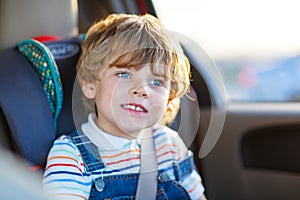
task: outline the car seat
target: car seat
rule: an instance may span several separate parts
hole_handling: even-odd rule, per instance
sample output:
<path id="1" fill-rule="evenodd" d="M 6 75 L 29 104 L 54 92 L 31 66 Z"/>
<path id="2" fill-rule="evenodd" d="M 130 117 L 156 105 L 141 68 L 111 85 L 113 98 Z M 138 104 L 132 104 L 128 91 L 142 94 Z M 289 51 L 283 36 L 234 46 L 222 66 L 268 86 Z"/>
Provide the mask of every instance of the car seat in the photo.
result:
<path id="1" fill-rule="evenodd" d="M 60 134 L 67 133 L 75 128 L 72 113 L 72 92 L 76 74 L 76 64 L 79 57 L 80 51 L 81 38 L 75 37 L 67 39 L 45 43 L 52 51 L 64 51 L 65 53 L 53 54 L 58 67 L 64 94 L 64 101 L 59 115 L 57 119 L 54 117 L 43 87 L 37 74 L 33 69 L 32 63 L 28 62 L 25 56 L 19 52 L 16 48 L 5 50 L 0 53 L 0 102 L 2 118 L 6 120 L 7 125 L 2 121 L 1 133 L 7 138 L 12 138 L 11 142 L 15 142 L 14 150 L 16 150 L 27 160 L 35 165 L 39 165 L 45 162 L 45 158 L 52 143 Z M 66 49 L 72 50 L 67 52 Z"/>
<path id="2" fill-rule="evenodd" d="M 81 38 L 72 36 L 78 35 L 77 14 L 77 0 L 71 0 L 62 1 L 56 0 L 52 1 L 40 0 L 19 1 L 15 0 L 0 0 L 0 10 L 1 16 L 0 25 L 1 29 L 0 38 L 0 132 L 0 144 L 5 147 L 17 153 L 27 161 L 33 169 L 38 169 L 44 165 L 48 151 L 54 139 L 61 133 L 67 132 L 75 128 L 72 118 L 72 92 L 73 84 L 76 74 L 76 65 L 80 50 Z M 17 44 L 21 41 L 26 39 L 45 35 L 49 35 L 52 37 L 38 37 L 37 39 L 43 42 L 55 51 L 55 59 L 59 69 L 65 97 L 59 116 L 54 119 L 46 96 L 42 85 L 32 65 L 18 49 Z M 60 38 L 67 38 L 69 39 L 58 40 Z M 41 9 L 46 6 L 48 9 Z M 63 50 L 68 50 L 63 54 Z M 55 15 L 52 14 L 55 9 Z"/>

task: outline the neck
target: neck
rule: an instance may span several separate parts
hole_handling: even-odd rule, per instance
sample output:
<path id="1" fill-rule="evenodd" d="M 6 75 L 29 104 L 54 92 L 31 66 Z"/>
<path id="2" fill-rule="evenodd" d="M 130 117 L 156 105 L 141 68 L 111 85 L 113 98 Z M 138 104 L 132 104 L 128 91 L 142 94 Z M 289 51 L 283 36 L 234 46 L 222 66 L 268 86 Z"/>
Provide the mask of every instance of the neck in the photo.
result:
<path id="1" fill-rule="evenodd" d="M 105 126 L 104 123 L 100 123 L 99 117 L 96 122 L 97 126 L 106 133 L 111 135 L 126 139 L 130 140 L 135 139 L 142 136 L 145 130 L 146 129 L 141 129 L 137 131 L 133 132 L 128 132 L 130 131 L 123 130 L 116 126 L 110 127 L 112 126 Z M 145 128 L 148 129 L 150 128 Z"/>

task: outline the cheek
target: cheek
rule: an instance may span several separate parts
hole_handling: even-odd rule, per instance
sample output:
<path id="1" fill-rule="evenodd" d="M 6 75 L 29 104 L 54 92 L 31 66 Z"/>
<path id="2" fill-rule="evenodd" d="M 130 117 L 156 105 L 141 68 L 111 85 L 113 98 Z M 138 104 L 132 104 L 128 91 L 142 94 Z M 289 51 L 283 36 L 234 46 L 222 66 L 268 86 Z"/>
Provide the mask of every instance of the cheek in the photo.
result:
<path id="1" fill-rule="evenodd" d="M 110 112 L 114 112 L 118 109 L 121 102 L 124 102 L 124 98 L 125 99 L 129 97 L 125 95 L 126 89 L 122 85 L 115 82 L 106 82 L 109 84 L 105 84 L 105 87 L 100 87 L 98 91 L 97 90 L 97 95 L 96 99 L 97 103 L 97 107 L 100 106 L 107 112 L 108 109 Z"/>
<path id="2" fill-rule="evenodd" d="M 168 91 L 164 91 L 166 92 L 154 93 L 152 95 L 152 99 L 151 114 L 156 115 L 160 114 L 159 115 L 159 116 L 163 115 L 165 113 L 168 103 L 169 97 L 169 93 Z"/>
<path id="3" fill-rule="evenodd" d="M 105 98 L 112 97 L 113 95 L 118 89 L 120 85 L 119 83 L 118 85 L 118 81 L 112 78 L 104 78 L 97 86 L 97 94 L 98 98 Z"/>
<path id="4" fill-rule="evenodd" d="M 113 88 L 109 87 L 111 86 L 107 84 L 103 85 L 98 85 L 96 95 L 96 102 L 98 108 L 100 106 L 103 107 L 111 108 L 111 103 L 113 99 Z"/>
<path id="5" fill-rule="evenodd" d="M 162 90 L 164 91 L 157 92 L 152 94 L 153 102 L 154 102 L 163 106 L 167 106 L 168 101 L 170 96 L 170 94 L 169 90 Z"/>

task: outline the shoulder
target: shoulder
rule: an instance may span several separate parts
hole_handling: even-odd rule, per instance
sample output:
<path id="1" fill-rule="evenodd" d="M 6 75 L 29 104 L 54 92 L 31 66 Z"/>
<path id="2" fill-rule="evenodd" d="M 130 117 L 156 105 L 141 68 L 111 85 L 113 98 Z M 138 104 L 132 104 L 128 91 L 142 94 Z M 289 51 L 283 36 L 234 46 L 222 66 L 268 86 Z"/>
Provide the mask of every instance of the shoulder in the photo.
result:
<path id="1" fill-rule="evenodd" d="M 153 129 L 154 131 L 153 136 L 156 144 L 157 143 L 167 143 L 176 144 L 182 148 L 182 147 L 186 147 L 185 146 L 177 131 L 174 130 L 166 126 L 162 125 L 158 126 L 157 126 Z"/>
<path id="2" fill-rule="evenodd" d="M 166 126 L 162 125 L 159 125 L 155 127 L 154 126 L 153 133 L 154 131 L 153 135 L 155 139 L 158 138 L 175 138 L 179 137 L 178 132 L 177 132 L 174 130 Z"/>
<path id="3" fill-rule="evenodd" d="M 75 144 L 72 141 L 70 137 L 66 135 L 63 135 L 58 138 L 55 141 L 48 155 L 47 164 L 48 165 L 54 164 L 57 163 L 65 163 L 74 164 L 78 166 L 80 166 L 82 162 L 81 156 L 79 151 Z"/>
<path id="4" fill-rule="evenodd" d="M 158 149 L 160 149 L 161 146 L 165 146 L 167 145 L 171 147 L 175 151 L 179 154 L 181 154 L 187 151 L 187 149 L 184 143 L 177 132 L 174 130 L 166 126 L 161 125 L 154 128 L 154 133 L 153 135 L 155 143 Z"/>
<path id="5" fill-rule="evenodd" d="M 56 149 L 68 149 L 74 151 L 78 150 L 77 149 L 76 145 L 73 143 L 70 137 L 71 136 L 64 135 L 62 135 L 54 141 L 53 145 L 51 150 Z"/>
<path id="6" fill-rule="evenodd" d="M 60 200 L 66 198 L 70 199 L 75 196 L 82 197 L 82 199 L 88 199 L 88 195 L 90 190 L 92 179 L 84 172 L 84 165 L 79 151 L 75 144 L 72 142 L 71 138 L 65 135 L 62 135 L 55 141 L 49 153 L 43 179 L 44 188 L 46 193 L 52 196 L 58 196 Z"/>

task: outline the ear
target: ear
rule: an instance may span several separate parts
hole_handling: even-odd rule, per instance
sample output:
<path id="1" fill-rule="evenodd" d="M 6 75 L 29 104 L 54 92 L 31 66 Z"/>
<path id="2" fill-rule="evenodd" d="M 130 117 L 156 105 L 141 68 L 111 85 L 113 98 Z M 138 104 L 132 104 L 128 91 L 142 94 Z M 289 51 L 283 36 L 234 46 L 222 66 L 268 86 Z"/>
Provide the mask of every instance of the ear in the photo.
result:
<path id="1" fill-rule="evenodd" d="M 89 82 L 84 81 L 86 80 L 81 80 L 80 82 L 82 91 L 86 98 L 90 99 L 94 99 L 96 95 L 96 84 Z"/>

